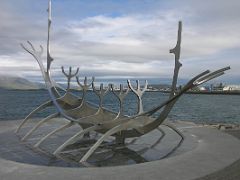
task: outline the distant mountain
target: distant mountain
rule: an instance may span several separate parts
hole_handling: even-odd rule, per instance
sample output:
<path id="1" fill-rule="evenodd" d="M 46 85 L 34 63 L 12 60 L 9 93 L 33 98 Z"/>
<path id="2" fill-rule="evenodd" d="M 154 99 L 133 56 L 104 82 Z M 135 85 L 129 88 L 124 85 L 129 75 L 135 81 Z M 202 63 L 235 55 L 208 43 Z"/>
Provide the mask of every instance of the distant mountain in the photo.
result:
<path id="1" fill-rule="evenodd" d="M 5 89 L 12 89 L 27 90 L 40 89 L 45 88 L 43 84 L 41 83 L 32 82 L 23 78 L 19 77 L 5 76 L 0 75 L 0 88 Z"/>

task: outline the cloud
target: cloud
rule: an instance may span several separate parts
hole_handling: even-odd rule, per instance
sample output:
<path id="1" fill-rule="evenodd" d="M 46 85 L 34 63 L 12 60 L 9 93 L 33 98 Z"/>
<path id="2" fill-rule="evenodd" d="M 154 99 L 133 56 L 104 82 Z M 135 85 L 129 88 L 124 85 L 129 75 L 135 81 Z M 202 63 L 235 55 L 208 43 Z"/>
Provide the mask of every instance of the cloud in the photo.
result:
<path id="1" fill-rule="evenodd" d="M 85 14 L 80 17 L 71 16 L 71 13 L 77 15 L 76 8 L 79 4 L 83 3 L 79 8 L 79 11 L 84 10 L 83 2 L 76 1 L 65 3 L 56 2 L 56 13 L 53 19 L 53 27 L 51 39 L 52 45 L 52 55 L 55 59 L 52 66 L 54 73 L 60 77 L 60 68 L 62 65 L 66 67 L 71 66 L 81 68 L 82 75 L 95 76 L 112 76 L 119 77 L 128 76 L 135 77 L 149 76 L 155 77 L 164 76 L 171 77 L 173 66 L 173 55 L 169 54 L 169 49 L 174 47 L 176 42 L 178 20 L 183 20 L 183 35 L 181 60 L 184 64 L 181 76 L 186 77 L 211 66 L 215 66 L 234 65 L 232 73 L 236 76 L 240 67 L 240 63 L 236 62 L 240 52 L 231 50 L 240 48 L 240 35 L 238 31 L 240 27 L 240 23 L 237 18 L 238 12 L 239 2 L 234 0 L 228 1 L 216 1 L 216 0 L 205 2 L 188 1 L 184 0 L 179 3 L 179 1 L 168 1 L 163 4 L 158 1 L 145 1 L 141 2 L 137 1 L 123 1 L 122 4 L 111 2 L 106 10 L 104 8 L 109 2 L 103 1 L 101 7 L 98 2 L 93 1 L 91 6 L 86 4 Z M 16 10 L 12 5 L 2 1 L 0 8 L 0 16 L 1 20 L 0 27 L 0 67 L 1 73 L 14 73 L 26 77 L 41 76 L 37 69 L 37 64 L 31 57 L 20 49 L 19 43 L 27 40 L 31 40 L 35 46 L 42 44 L 46 47 L 46 13 L 37 13 L 35 5 L 34 8 L 35 12 L 28 12 L 24 13 Z M 124 11 L 120 7 L 130 3 L 136 5 L 135 9 L 127 7 Z M 68 8 L 73 4 L 75 5 L 72 10 L 66 13 L 66 8 L 62 7 L 67 4 Z M 96 9 L 96 14 L 87 13 L 86 9 L 92 9 Z M 30 1 L 24 0 L 25 6 Z M 64 11 L 62 16 L 60 10 Z"/>

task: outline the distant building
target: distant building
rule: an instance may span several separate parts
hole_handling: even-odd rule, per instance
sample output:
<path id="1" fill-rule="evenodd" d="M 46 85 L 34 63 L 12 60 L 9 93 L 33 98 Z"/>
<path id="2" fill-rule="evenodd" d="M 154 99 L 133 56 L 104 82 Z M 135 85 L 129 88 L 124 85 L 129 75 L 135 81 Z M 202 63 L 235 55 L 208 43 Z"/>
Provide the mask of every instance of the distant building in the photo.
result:
<path id="1" fill-rule="evenodd" d="M 240 85 L 226 85 L 225 87 L 224 85 L 223 91 L 240 91 Z"/>
<path id="2" fill-rule="evenodd" d="M 210 88 L 208 87 L 199 87 L 199 90 L 202 91 L 210 91 Z"/>
<path id="3" fill-rule="evenodd" d="M 215 85 L 211 84 L 211 91 L 223 91 L 223 89 L 225 86 L 221 83 Z"/>

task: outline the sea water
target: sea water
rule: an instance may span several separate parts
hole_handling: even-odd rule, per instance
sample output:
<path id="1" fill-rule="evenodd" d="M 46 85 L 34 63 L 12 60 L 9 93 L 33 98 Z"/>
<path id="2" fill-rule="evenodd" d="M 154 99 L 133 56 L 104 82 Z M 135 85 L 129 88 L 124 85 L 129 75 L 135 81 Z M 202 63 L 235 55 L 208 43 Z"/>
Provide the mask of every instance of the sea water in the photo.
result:
<path id="1" fill-rule="evenodd" d="M 192 94 L 184 94 L 179 100 L 174 107 L 168 117 L 169 120 L 181 120 L 192 121 L 198 123 L 235 123 L 240 124 L 240 95 L 214 95 Z M 6 90 L 0 89 L 0 120 L 9 120 L 22 119 L 29 113 L 44 102 L 50 99 L 47 90 Z M 146 92 L 143 97 L 144 110 L 146 111 L 158 105 L 168 98 L 169 94 L 160 92 Z M 124 113 L 129 115 L 133 115 L 137 113 L 137 98 L 133 93 L 129 93 L 126 98 L 124 102 Z M 119 108 L 119 104 L 115 96 L 111 92 L 106 95 L 104 99 L 104 106 L 114 111 L 118 111 Z M 35 117 L 45 117 L 49 114 L 56 111 L 53 107 L 45 110 L 41 112 L 36 114 Z M 96 104 L 99 102 L 97 96 L 92 92 L 88 92 L 87 96 L 87 100 Z M 74 93 L 81 96 L 81 92 L 75 92 Z"/>

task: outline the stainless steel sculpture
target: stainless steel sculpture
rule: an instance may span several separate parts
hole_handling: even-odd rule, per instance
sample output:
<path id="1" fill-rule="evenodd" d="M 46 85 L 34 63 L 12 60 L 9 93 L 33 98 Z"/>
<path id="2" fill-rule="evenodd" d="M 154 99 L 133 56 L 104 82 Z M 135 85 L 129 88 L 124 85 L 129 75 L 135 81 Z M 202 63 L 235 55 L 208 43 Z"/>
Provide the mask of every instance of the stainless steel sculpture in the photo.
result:
<path id="1" fill-rule="evenodd" d="M 138 137 L 150 132 L 151 131 L 159 128 L 167 117 L 174 105 L 182 94 L 192 88 L 224 74 L 225 71 L 231 68 L 227 67 L 218 70 L 211 73 L 207 70 L 199 74 L 193 78 L 179 91 L 176 90 L 179 71 L 182 65 L 180 61 L 181 40 L 182 24 L 180 21 L 178 25 L 178 32 L 177 43 L 175 47 L 169 51 L 175 55 L 175 64 L 170 95 L 168 99 L 163 103 L 146 112 L 144 111 L 143 107 L 142 96 L 147 89 L 147 80 L 142 90 L 138 80 L 136 90 L 132 85 L 130 80 L 127 80 L 128 88 L 124 93 L 123 85 L 120 85 L 120 91 L 116 92 L 113 85 L 111 85 L 104 91 L 102 83 L 97 91 L 94 83 L 95 79 L 93 77 L 90 83 L 87 82 L 87 76 L 82 84 L 77 75 L 79 70 L 78 67 L 74 74 L 70 66 L 68 74 L 62 66 L 62 71 L 67 79 L 67 88 L 66 90 L 55 82 L 51 77 L 51 64 L 53 60 L 50 51 L 50 32 L 52 19 L 51 18 L 51 0 L 49 0 L 48 17 L 48 28 L 47 51 L 47 68 L 45 69 L 42 59 L 43 49 L 41 45 L 39 52 L 28 40 L 29 48 L 22 44 L 21 45 L 26 51 L 32 55 L 39 65 L 48 91 L 50 96 L 50 100 L 44 103 L 34 110 L 25 118 L 16 131 L 17 134 L 23 126 L 27 123 L 34 114 L 50 106 L 56 107 L 57 112 L 48 116 L 37 123 L 22 139 L 22 141 L 26 140 L 36 130 L 54 117 L 62 117 L 69 121 L 62 126 L 43 136 L 41 140 L 36 143 L 34 147 L 39 147 L 42 143 L 54 134 L 72 126 L 76 124 L 83 128 L 55 150 L 53 154 L 57 155 L 63 151 L 66 147 L 80 139 L 85 135 L 93 131 L 101 135 L 94 145 L 89 145 L 89 149 L 85 155 L 81 158 L 80 162 L 85 162 L 94 152 L 100 145 L 104 141 L 110 136 L 114 136 L 117 144 L 124 144 L 126 138 Z M 130 117 L 123 114 L 123 103 L 125 98 L 130 90 L 138 97 L 138 111 L 136 115 Z M 112 91 L 115 96 L 116 96 L 120 106 L 119 112 L 113 112 L 103 107 L 103 101 L 108 91 Z M 82 91 L 82 97 L 78 97 L 70 92 L 70 85 L 71 81 L 74 76 Z M 99 104 L 97 107 L 86 100 L 86 95 L 91 87 L 94 93 L 99 97 Z M 182 137 L 181 143 L 184 138 L 180 132 L 172 126 L 168 124 L 164 124 L 171 128 Z M 65 91 L 64 96 L 59 93 L 58 88 Z M 156 118 L 152 116 L 161 110 L 161 112 Z"/>

